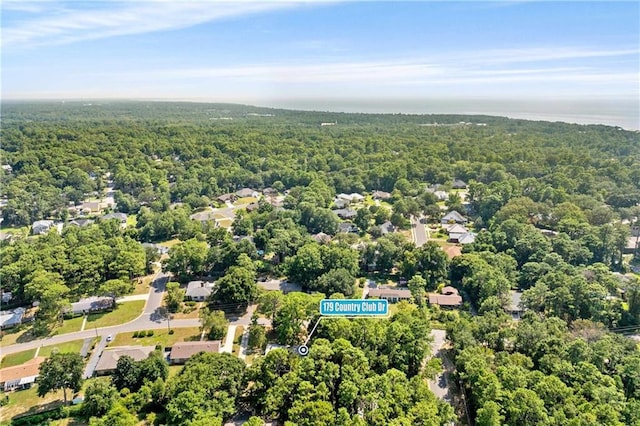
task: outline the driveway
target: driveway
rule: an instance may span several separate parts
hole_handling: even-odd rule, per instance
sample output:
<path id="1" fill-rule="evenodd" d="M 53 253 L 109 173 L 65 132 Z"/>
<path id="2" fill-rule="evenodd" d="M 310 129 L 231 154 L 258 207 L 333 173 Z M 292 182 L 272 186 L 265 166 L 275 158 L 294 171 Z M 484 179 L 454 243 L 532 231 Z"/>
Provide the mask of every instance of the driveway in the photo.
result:
<path id="1" fill-rule="evenodd" d="M 451 398 L 449 386 L 449 372 L 452 368 L 452 365 L 445 355 L 443 348 L 446 338 L 446 331 L 433 329 L 430 333 L 434 340 L 431 344 L 431 353 L 433 357 L 437 357 L 441 359 L 443 364 L 443 371 L 437 374 L 434 380 L 429 380 L 428 382 L 430 390 L 434 393 L 436 397 L 447 402 L 451 402 Z"/>

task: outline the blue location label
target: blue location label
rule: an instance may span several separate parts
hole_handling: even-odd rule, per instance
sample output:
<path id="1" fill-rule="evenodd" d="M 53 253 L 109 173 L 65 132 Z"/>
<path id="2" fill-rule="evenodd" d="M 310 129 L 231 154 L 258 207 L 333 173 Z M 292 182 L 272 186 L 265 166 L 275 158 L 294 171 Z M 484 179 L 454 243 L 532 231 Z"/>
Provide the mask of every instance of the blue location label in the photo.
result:
<path id="1" fill-rule="evenodd" d="M 387 300 L 359 299 L 325 299 L 320 302 L 320 314 L 324 316 L 388 316 L 388 304 Z"/>

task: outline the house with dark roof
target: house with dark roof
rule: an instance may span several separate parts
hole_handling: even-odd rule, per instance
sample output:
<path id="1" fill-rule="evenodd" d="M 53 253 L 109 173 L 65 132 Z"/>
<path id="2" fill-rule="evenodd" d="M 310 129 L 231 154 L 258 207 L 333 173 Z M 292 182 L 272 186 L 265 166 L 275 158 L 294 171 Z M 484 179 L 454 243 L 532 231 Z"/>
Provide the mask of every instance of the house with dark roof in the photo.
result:
<path id="1" fill-rule="evenodd" d="M 519 320 L 524 312 L 524 309 L 521 302 L 522 291 L 510 291 L 509 304 L 506 309 L 507 313 L 511 315 L 513 320 Z"/>
<path id="2" fill-rule="evenodd" d="M 359 228 L 357 226 L 350 222 L 343 222 L 338 224 L 338 233 L 357 233 L 359 232 Z"/>
<path id="3" fill-rule="evenodd" d="M 447 224 L 451 224 L 455 223 L 460 224 L 466 224 L 468 221 L 465 217 L 456 211 L 455 210 L 446 214 L 441 220 L 441 224 L 445 225 Z"/>
<path id="4" fill-rule="evenodd" d="M 192 356 L 201 352 L 210 353 L 220 353 L 221 341 L 199 341 L 197 342 L 179 342 L 174 344 L 171 349 L 169 357 L 170 364 L 183 364 Z"/>
<path id="5" fill-rule="evenodd" d="M 233 193 L 228 193 L 217 197 L 216 200 L 217 200 L 223 203 L 229 202 L 233 202 L 237 200 L 237 195 Z"/>
<path id="6" fill-rule="evenodd" d="M 389 221 L 387 221 L 380 225 L 380 229 L 381 235 L 384 235 L 395 232 L 396 227 Z"/>
<path id="7" fill-rule="evenodd" d="M 103 351 L 97 364 L 95 370 L 95 375 L 103 375 L 112 373 L 116 368 L 118 360 L 123 356 L 129 356 L 135 360 L 133 361 L 141 361 L 149 357 L 150 354 L 155 350 L 155 346 L 130 346 L 128 347 L 116 348 Z"/>
<path id="8" fill-rule="evenodd" d="M 185 294 L 185 298 L 188 300 L 197 301 L 201 302 L 207 300 L 210 295 L 213 291 L 214 283 L 207 282 L 203 281 L 192 281 L 188 283 L 187 288 Z"/>
<path id="9" fill-rule="evenodd" d="M 411 291 L 407 288 L 397 288 L 379 287 L 368 290 L 367 298 L 375 298 L 387 300 L 390 303 L 395 303 L 404 300 L 411 300 L 412 296 Z"/>
<path id="10" fill-rule="evenodd" d="M 447 286 L 442 289 L 442 293 L 428 293 L 428 299 L 430 305 L 437 305 L 441 307 L 450 308 L 457 307 L 462 305 L 462 299 L 458 292 L 458 290 L 451 286 Z"/>
<path id="11" fill-rule="evenodd" d="M 27 389 L 31 387 L 36 380 L 40 373 L 39 370 L 41 364 L 45 361 L 46 357 L 36 357 L 25 362 L 19 365 L 4 368 L 0 369 L 0 388 L 5 392 L 9 391 Z"/>

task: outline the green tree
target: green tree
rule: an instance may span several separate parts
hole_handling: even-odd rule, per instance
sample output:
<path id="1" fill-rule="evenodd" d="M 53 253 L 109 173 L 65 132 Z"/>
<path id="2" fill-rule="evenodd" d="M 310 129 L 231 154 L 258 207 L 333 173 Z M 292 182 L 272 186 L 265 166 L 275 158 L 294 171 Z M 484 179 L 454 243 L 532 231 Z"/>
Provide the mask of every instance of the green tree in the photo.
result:
<path id="1" fill-rule="evenodd" d="M 171 282 L 167 284 L 166 289 L 165 303 L 167 308 L 169 312 L 176 312 L 180 307 L 184 299 L 184 295 L 185 291 L 182 289 L 180 289 L 179 283 L 175 282 Z"/>
<path id="2" fill-rule="evenodd" d="M 219 340 L 224 337 L 229 324 L 225 316 L 223 311 L 211 311 L 205 307 L 201 309 L 199 314 L 201 323 L 200 330 L 207 335 L 210 340 Z"/>
<path id="3" fill-rule="evenodd" d="M 166 263 L 165 270 L 172 272 L 182 277 L 187 277 L 195 275 L 201 275 L 207 270 L 207 261 L 208 247 L 206 242 L 195 239 L 190 239 L 176 245 L 170 249 L 169 258 Z"/>
<path id="4" fill-rule="evenodd" d="M 218 280 L 215 292 L 213 293 L 212 298 L 215 302 L 222 304 L 245 304 L 256 299 L 258 293 L 257 289 L 255 272 L 242 267 L 232 266 L 224 277 Z"/>
<path id="5" fill-rule="evenodd" d="M 38 396 L 42 397 L 52 391 L 63 390 L 64 403 L 67 404 L 67 388 L 74 392 L 78 392 L 82 388 L 83 380 L 83 361 L 80 355 L 76 353 L 53 353 L 50 357 L 41 364 L 39 370 L 38 391 Z"/>
<path id="6" fill-rule="evenodd" d="M 415 274 L 408 282 L 408 286 L 410 290 L 413 297 L 418 305 L 422 305 L 424 303 L 424 299 L 426 292 L 427 281 L 423 278 L 421 274 Z"/>
<path id="7" fill-rule="evenodd" d="M 113 279 L 104 282 L 100 287 L 100 293 L 107 295 L 110 295 L 114 297 L 119 297 L 127 294 L 131 292 L 133 288 L 131 283 L 121 279 Z"/>
<path id="8" fill-rule="evenodd" d="M 88 417 L 96 416 L 100 417 L 106 414 L 114 405 L 118 400 L 118 396 L 117 389 L 108 382 L 100 380 L 90 382 L 85 390 L 84 401 L 82 406 L 84 414 Z"/>
<path id="9" fill-rule="evenodd" d="M 119 390 L 126 388 L 132 391 L 137 390 L 140 379 L 140 368 L 138 363 L 131 357 L 126 354 L 118 359 L 112 378 L 113 385 Z"/>

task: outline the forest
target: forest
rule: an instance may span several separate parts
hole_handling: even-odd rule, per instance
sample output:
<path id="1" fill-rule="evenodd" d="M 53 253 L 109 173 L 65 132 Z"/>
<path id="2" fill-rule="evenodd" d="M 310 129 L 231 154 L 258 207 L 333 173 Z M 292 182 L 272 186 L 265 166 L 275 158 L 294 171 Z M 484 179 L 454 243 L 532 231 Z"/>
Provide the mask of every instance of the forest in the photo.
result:
<path id="1" fill-rule="evenodd" d="M 640 345 L 624 334 L 636 334 L 640 323 L 640 254 L 627 247 L 640 226 L 640 133 L 614 127 L 529 121 L 485 116 L 328 113 L 280 110 L 237 105 L 177 103 L 110 102 L 4 103 L 2 109 L 0 192 L 3 230 L 12 233 L 42 219 L 69 221 L 68 208 L 113 185 L 116 211 L 136 217 L 135 226 L 120 227 L 116 221 L 99 219 L 91 226 L 1 241 L 0 276 L 3 291 L 11 291 L 18 303 L 41 302 L 36 323 L 45 330 L 69 300 L 100 294 L 127 294 L 136 278 L 150 271 L 158 256 L 147 244 L 177 239 L 163 265 L 180 283 L 206 276 L 216 276 L 219 290 L 208 300 L 212 309 L 241 308 L 257 301 L 259 314 L 273 323 L 269 331 L 254 323 L 252 338 L 295 347 L 305 341 L 318 317 L 318 301 L 324 297 L 354 297 L 367 278 L 406 279 L 413 300 L 399 303 L 389 319 L 334 319 L 322 321 L 309 344 L 311 353 L 303 358 L 286 349 L 273 350 L 249 364 L 227 354 L 201 354 L 191 358 L 178 374 L 169 378 L 165 365 L 153 356 L 137 365 L 125 358 L 110 381 L 91 383 L 78 416 L 95 425 L 161 424 L 220 425 L 238 413 L 249 413 L 253 426 L 274 419 L 286 425 L 448 425 L 452 422 L 480 425 L 640 425 Z M 452 258 L 434 240 L 418 247 L 401 232 L 383 234 L 380 226 L 388 221 L 400 230 L 410 230 L 412 217 L 424 216 L 428 223 L 438 223 L 446 211 L 463 211 L 477 237 Z M 190 218 L 210 206 L 225 206 L 216 198 L 243 188 L 270 189 L 284 196 L 282 206 L 275 207 L 262 199 L 250 210 L 238 212 L 229 230 Z M 459 396 L 451 404 L 435 397 L 427 383 L 443 366 L 429 356 L 430 330 L 446 329 L 449 366 Z M 339 232 L 340 219 L 331 211 L 337 193 L 367 193 L 388 191 L 388 201 L 359 208 L 353 220 L 358 232 Z M 462 293 L 464 305 L 450 311 L 427 304 L 426 293 L 451 285 Z M 255 283 L 264 276 L 289 278 L 305 291 L 286 294 L 260 291 Z M 522 291 L 523 317 L 515 322 L 507 310 L 513 290 Z M 468 182 L 465 200 L 451 189 L 454 179 Z M 435 185 L 452 193 L 444 204 L 429 189 Z M 332 237 L 330 244 L 311 237 L 321 233 Z"/>

